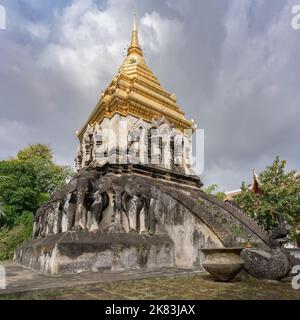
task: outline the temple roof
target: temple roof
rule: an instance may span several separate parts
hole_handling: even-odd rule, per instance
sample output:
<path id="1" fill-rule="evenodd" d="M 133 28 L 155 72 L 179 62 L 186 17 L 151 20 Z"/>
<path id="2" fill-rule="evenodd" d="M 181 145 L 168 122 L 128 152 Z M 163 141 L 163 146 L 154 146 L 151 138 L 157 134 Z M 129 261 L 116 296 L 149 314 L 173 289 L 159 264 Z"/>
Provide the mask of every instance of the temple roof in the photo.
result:
<path id="1" fill-rule="evenodd" d="M 195 128 L 194 123 L 185 119 L 184 113 L 177 104 L 176 95 L 169 92 L 162 88 L 160 83 L 147 64 L 144 58 L 143 51 L 140 45 L 136 21 L 136 16 L 134 15 L 133 27 L 131 41 L 126 57 L 117 74 L 105 91 L 101 93 L 101 97 L 88 120 L 78 134 L 79 139 L 81 140 L 87 126 L 92 125 L 97 122 L 101 122 L 106 117 L 111 118 L 117 113 L 126 116 L 131 115 L 149 122 L 153 119 L 159 118 L 163 116 L 171 123 L 181 130 Z"/>

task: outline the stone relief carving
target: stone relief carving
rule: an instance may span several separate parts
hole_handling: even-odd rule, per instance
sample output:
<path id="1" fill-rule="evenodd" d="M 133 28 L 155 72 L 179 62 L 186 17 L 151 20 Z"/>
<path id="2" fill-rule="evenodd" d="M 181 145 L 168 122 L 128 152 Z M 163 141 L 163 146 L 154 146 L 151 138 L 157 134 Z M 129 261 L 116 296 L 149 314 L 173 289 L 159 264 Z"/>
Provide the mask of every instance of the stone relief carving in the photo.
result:
<path id="1" fill-rule="evenodd" d="M 103 218 L 103 211 L 107 208 L 109 200 L 107 193 L 103 191 L 103 182 L 102 182 L 98 180 L 96 184 L 96 188 L 93 190 L 97 190 L 91 194 L 91 204 L 90 209 L 88 215 L 89 216 L 88 223 L 88 229 L 91 231 L 98 230 Z"/>
<path id="2" fill-rule="evenodd" d="M 189 154 L 192 141 L 181 132 L 179 131 L 163 117 L 159 119 L 153 119 L 151 124 L 139 119 L 132 123 L 128 123 L 127 142 L 124 146 L 124 137 L 115 137 L 113 138 L 109 136 L 110 125 L 114 126 L 113 123 L 108 122 L 105 127 L 99 124 L 95 124 L 95 126 L 88 126 L 83 136 L 82 141 L 77 151 L 76 166 L 78 172 L 92 165 L 93 167 L 105 165 L 108 162 L 115 161 L 119 164 L 141 164 L 148 165 L 150 164 L 164 168 L 182 172 L 190 173 L 189 166 L 187 162 L 188 156 L 184 157 L 185 152 Z"/>
<path id="3" fill-rule="evenodd" d="M 75 191 L 70 191 L 66 196 L 64 200 L 63 208 L 62 227 L 62 232 L 69 231 L 71 231 L 73 227 L 75 224 L 76 204 L 76 195 Z"/>
<path id="4" fill-rule="evenodd" d="M 77 149 L 77 153 L 75 161 L 76 167 L 78 172 L 79 171 L 83 168 L 83 154 L 82 145 L 80 144 Z"/>
<path id="5" fill-rule="evenodd" d="M 133 180 L 129 179 L 129 180 L 125 186 L 125 190 L 123 198 L 123 207 L 127 217 L 128 225 L 129 232 L 134 232 L 139 233 L 146 232 L 146 224 L 145 217 L 147 216 L 149 207 L 147 199 L 149 198 L 149 193 L 145 185 L 142 181 L 137 179 L 133 181 Z"/>
<path id="6" fill-rule="evenodd" d="M 84 135 L 83 140 L 83 147 L 82 145 L 84 152 L 84 166 L 88 166 L 93 160 L 93 153 L 94 143 L 93 139 L 94 133 L 94 128 L 91 126 L 89 124 Z"/>
<path id="7" fill-rule="evenodd" d="M 97 230 L 113 233 L 127 233 L 132 232 L 140 234 L 155 232 L 155 222 L 154 211 L 155 202 L 151 192 L 151 188 L 141 179 L 134 179 L 128 178 L 125 182 L 120 179 L 100 176 L 96 170 L 83 172 L 70 183 L 68 188 L 53 196 L 50 202 L 39 210 L 35 216 L 33 237 L 38 238 L 42 238 L 47 236 L 64 232 L 79 230 L 92 232 Z M 108 228 L 103 224 L 104 216 L 105 211 L 108 218 Z"/>
<path id="8" fill-rule="evenodd" d="M 129 131 L 128 136 L 128 147 L 127 145 L 128 152 L 128 156 L 130 163 L 139 163 L 148 164 L 148 128 L 144 122 L 145 121 L 139 120 L 138 120 Z"/>

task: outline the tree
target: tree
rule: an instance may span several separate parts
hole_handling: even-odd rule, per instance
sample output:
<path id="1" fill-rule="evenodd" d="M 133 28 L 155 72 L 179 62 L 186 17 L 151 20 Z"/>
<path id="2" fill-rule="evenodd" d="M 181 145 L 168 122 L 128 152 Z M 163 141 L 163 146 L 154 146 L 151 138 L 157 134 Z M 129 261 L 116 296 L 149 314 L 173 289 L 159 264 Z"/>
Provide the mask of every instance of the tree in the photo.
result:
<path id="1" fill-rule="evenodd" d="M 257 221 L 264 229 L 268 231 L 274 228 L 277 224 L 276 212 L 285 214 L 285 217 L 291 229 L 292 236 L 295 236 L 296 229 L 300 222 L 300 177 L 296 171 L 285 172 L 286 165 L 286 161 L 281 161 L 278 156 L 270 167 L 269 165 L 259 176 L 260 186 L 262 190 L 262 194 L 255 194 L 243 181 L 241 188 L 241 192 L 239 195 L 235 196 L 233 201 L 247 213 L 251 217 Z"/>
<path id="2" fill-rule="evenodd" d="M 41 203 L 41 195 L 37 183 L 37 176 L 34 168 L 32 164 L 15 160 L 10 161 L 4 161 L 0 162 L 0 175 L 7 178 L 0 180 L 0 202 L 2 206 L 2 218 L 0 222 L 2 222 L 2 226 L 5 225 L 9 227 L 13 227 L 18 216 L 22 215 L 25 212 L 29 212 L 33 214 L 37 209 Z"/>
<path id="3" fill-rule="evenodd" d="M 37 144 L 33 145 L 30 145 L 26 148 L 23 149 L 19 151 L 17 155 L 17 159 L 21 161 L 43 160 L 46 160 L 50 162 L 53 162 L 53 157 L 51 149 L 49 146 L 41 144 Z"/>
<path id="4" fill-rule="evenodd" d="M 61 166 L 54 163 L 51 149 L 48 146 L 40 145 L 31 145 L 27 148 L 20 151 L 15 159 L 0 162 L 0 260 L 11 258 L 14 250 L 19 245 L 31 235 L 32 231 L 32 220 L 35 212 L 44 203 L 49 200 L 51 194 L 65 184 L 72 174 L 71 167 Z"/>
<path id="5" fill-rule="evenodd" d="M 32 164 L 36 172 L 37 185 L 38 185 L 42 193 L 52 193 L 61 187 L 72 177 L 73 173 L 72 169 L 68 166 L 64 166 L 56 165 L 53 160 L 53 156 L 51 148 L 48 146 L 40 144 L 30 145 L 26 148 L 20 151 L 17 156 L 18 160 Z"/>
<path id="6" fill-rule="evenodd" d="M 225 192 L 218 191 L 217 193 L 217 191 L 219 187 L 217 184 L 213 184 L 203 189 L 204 192 L 211 195 L 215 195 L 219 200 L 224 201 L 226 195 Z"/>
<path id="7" fill-rule="evenodd" d="M 16 218 L 24 212 L 29 212 L 33 214 L 43 203 L 47 201 L 52 193 L 63 186 L 72 175 L 72 171 L 70 167 L 60 166 L 53 162 L 53 156 L 50 147 L 40 144 L 35 145 L 31 145 L 23 150 L 19 151 L 16 159 L 0 162 L 0 203 L 2 208 L 0 221 L 10 227 L 14 226 Z"/>

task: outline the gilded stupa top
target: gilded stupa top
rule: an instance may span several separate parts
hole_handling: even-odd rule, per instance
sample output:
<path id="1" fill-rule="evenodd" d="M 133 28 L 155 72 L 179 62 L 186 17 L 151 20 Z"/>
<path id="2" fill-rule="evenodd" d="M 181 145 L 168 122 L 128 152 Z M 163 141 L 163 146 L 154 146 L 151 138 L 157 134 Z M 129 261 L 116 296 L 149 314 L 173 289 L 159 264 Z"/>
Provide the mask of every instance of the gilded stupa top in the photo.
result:
<path id="1" fill-rule="evenodd" d="M 116 114 L 120 114 L 124 116 L 133 116 L 148 122 L 159 118 L 164 117 L 172 124 L 176 127 L 181 130 L 194 128 L 194 123 L 186 119 L 183 112 L 177 104 L 176 95 L 168 92 L 162 88 L 160 83 L 145 61 L 139 41 L 136 19 L 136 15 L 134 15 L 134 20 L 131 41 L 125 60 L 119 69 L 118 73 L 104 92 L 102 92 L 101 97 L 88 120 L 78 134 L 79 139 L 82 140 L 83 135 L 88 125 L 93 125 L 97 122 L 99 123 L 106 117 L 110 119 Z"/>
<path id="2" fill-rule="evenodd" d="M 143 53 L 139 43 L 139 39 L 138 34 L 136 22 L 136 14 L 134 14 L 134 18 L 133 27 L 132 35 L 130 47 L 128 49 L 128 55 L 135 54 L 140 55 L 138 56 L 143 56 Z"/>

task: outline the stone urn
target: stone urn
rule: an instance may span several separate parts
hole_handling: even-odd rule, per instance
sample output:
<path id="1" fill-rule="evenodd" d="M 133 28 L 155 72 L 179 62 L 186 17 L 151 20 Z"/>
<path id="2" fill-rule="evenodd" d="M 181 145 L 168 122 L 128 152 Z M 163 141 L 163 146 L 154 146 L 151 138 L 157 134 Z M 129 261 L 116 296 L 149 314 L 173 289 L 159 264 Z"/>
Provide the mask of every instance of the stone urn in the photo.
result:
<path id="1" fill-rule="evenodd" d="M 201 249 L 205 256 L 205 260 L 202 265 L 205 270 L 212 275 L 215 280 L 219 281 L 228 282 L 232 280 L 244 267 L 244 263 L 240 256 L 243 248 L 214 248 L 212 249 Z"/>

